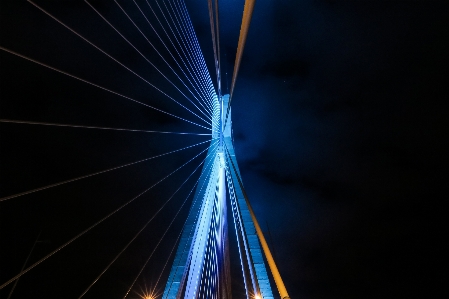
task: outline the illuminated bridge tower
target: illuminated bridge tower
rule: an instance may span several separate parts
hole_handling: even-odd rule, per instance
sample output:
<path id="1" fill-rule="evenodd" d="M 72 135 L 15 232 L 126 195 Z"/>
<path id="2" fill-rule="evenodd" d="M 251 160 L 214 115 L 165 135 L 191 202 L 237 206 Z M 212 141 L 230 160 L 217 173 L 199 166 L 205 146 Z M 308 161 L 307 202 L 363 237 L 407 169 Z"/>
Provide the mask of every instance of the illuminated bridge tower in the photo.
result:
<path id="1" fill-rule="evenodd" d="M 222 120 L 224 115 L 222 107 L 227 107 L 229 95 L 224 95 L 221 102 L 215 97 L 214 129 L 212 144 L 205 162 L 188 217 L 186 221 L 163 295 L 161 299 L 176 299 L 231 298 L 228 238 L 227 205 L 230 205 L 235 228 L 243 279 L 245 286 L 247 298 L 273 299 L 273 297 L 260 245 L 252 215 L 252 211 L 244 191 L 232 141 L 232 129 L 230 112 L 226 126 Z M 229 193 L 229 200 L 225 197 Z"/>

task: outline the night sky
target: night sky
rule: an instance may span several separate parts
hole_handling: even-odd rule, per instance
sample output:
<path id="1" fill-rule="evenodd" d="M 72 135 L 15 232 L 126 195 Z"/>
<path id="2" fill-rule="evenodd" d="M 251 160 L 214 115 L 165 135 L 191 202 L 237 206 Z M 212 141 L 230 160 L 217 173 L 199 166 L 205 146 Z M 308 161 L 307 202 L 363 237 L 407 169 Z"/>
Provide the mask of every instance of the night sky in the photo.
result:
<path id="1" fill-rule="evenodd" d="M 353 1 L 259 0 L 256 4 L 232 104 L 233 132 L 237 157 L 245 186 L 256 214 L 269 242 L 291 298 L 428 298 L 445 276 L 436 276 L 442 262 L 445 218 L 440 201 L 448 198 L 439 194 L 447 188 L 448 146 L 447 102 L 448 98 L 449 8 L 447 1 Z M 39 234 L 39 238 L 28 262 L 32 264 L 71 238 L 146 189 L 207 147 L 203 144 L 181 152 L 61 186 L 0 202 L 0 284 L 19 272 Z M 146 158 L 208 140 L 210 136 L 174 135 L 54 127 L 0 122 L 0 198 Z M 0 50 L 0 119 L 32 121 L 147 130 L 208 133 L 205 129 L 176 119 Z M 37 60 L 140 101 L 202 124 L 200 120 L 86 43 L 28 2 L 0 0 L 0 46 Z M 166 180 L 137 199 L 115 215 L 22 277 L 11 298 L 77 298 L 136 233 L 185 180 L 204 158 L 203 154 Z M 83 1 L 51 1 L 36 0 L 37 4 L 188 107 L 189 103 Z M 84 298 L 121 298 L 161 237 L 198 178 L 198 170 L 127 250 L 87 294 Z M 225 91 L 230 84 L 244 0 L 220 1 L 222 84 Z M 136 284 L 137 288 L 153 288 L 162 272 L 157 291 L 162 291 L 168 273 L 162 269 L 188 213 L 189 198 Z M 166 74 L 169 70 L 114 2 L 91 0 L 91 4 Z M 206 1 L 185 0 L 211 75 L 215 84 L 212 45 Z M 132 1 L 120 2 L 157 48 L 162 46 Z M 242 281 L 233 280 L 236 298 L 241 298 Z M 7 298 L 11 285 L 0 291 L 0 298 Z M 145 1 L 137 1 L 147 14 L 152 15 Z"/>

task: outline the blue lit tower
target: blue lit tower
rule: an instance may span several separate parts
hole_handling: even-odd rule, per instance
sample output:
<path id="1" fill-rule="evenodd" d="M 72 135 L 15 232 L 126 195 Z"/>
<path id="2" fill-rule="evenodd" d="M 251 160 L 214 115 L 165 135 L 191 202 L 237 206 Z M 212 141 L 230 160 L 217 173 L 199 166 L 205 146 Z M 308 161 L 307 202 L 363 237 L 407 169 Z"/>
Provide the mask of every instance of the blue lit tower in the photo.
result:
<path id="1" fill-rule="evenodd" d="M 208 0 L 209 13 L 214 54 L 215 69 L 217 78 L 217 92 L 213 98 L 212 135 L 212 143 L 205 161 L 190 211 L 182 232 L 181 237 L 163 294 L 162 299 L 219 299 L 231 298 L 228 238 L 227 205 L 229 203 L 235 229 L 242 273 L 247 299 L 274 299 L 263 257 L 265 255 L 281 298 L 288 299 L 289 297 L 248 200 L 244 188 L 235 154 L 232 136 L 231 105 L 232 97 L 254 5 L 256 0 L 245 0 L 243 15 L 230 91 L 230 95 L 222 95 L 221 85 L 218 1 Z M 228 202 L 225 194 L 229 194 Z"/>
<path id="2" fill-rule="evenodd" d="M 229 111 L 226 126 L 224 120 L 224 113 L 215 113 L 213 123 L 222 125 L 214 127 L 212 145 L 210 149 L 199 180 L 194 198 L 180 241 L 163 295 L 162 299 L 195 298 L 231 298 L 227 219 L 227 203 L 231 208 L 236 235 L 247 298 L 257 298 L 272 299 L 273 296 L 255 227 L 250 212 L 250 208 L 245 197 L 241 178 L 235 154 L 232 138 L 232 125 Z M 224 95 L 221 102 L 215 97 L 215 106 L 217 112 L 228 105 L 229 95 Z M 226 184 L 228 188 L 229 202 L 226 197 Z"/>

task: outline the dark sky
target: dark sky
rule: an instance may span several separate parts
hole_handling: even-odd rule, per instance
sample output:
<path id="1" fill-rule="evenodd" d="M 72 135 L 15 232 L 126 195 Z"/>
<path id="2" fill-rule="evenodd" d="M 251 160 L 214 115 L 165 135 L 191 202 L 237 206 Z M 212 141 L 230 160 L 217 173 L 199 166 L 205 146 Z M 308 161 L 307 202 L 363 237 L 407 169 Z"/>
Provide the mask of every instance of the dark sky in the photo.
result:
<path id="1" fill-rule="evenodd" d="M 441 248 L 443 219 L 438 202 L 447 183 L 447 124 L 448 74 L 449 5 L 444 1 L 302 1 L 260 1 L 256 4 L 233 100 L 232 117 L 236 151 L 245 186 L 258 218 L 268 237 L 291 298 L 385 298 L 428 297 L 442 279 L 435 276 L 443 252 Z M 199 146 L 180 153 L 51 189 L 0 202 L 0 275 L 2 284 L 19 271 L 40 231 L 40 236 L 29 262 L 33 263 L 99 219 L 138 194 L 207 147 Z M 207 140 L 207 136 L 169 136 L 145 133 L 47 127 L 32 125 L 0 123 L 0 197 L 6 196 L 142 159 Z M 109 127 L 206 133 L 202 128 L 174 119 L 0 50 L 0 118 Z M 27 2 L 2 0 L 0 8 L 0 45 L 138 100 L 189 119 L 195 118 Z M 92 281 L 200 163 L 203 155 L 93 230 L 22 277 L 11 298 L 77 298 Z M 40 1 L 36 3 L 138 73 L 185 104 L 190 104 L 165 81 L 83 1 Z M 84 298 L 121 298 L 196 181 L 196 173 L 136 241 Z M 230 81 L 244 0 L 220 1 L 221 47 L 225 90 Z M 159 58 L 113 1 L 91 1 L 93 5 L 150 59 L 167 72 Z M 187 213 L 185 207 L 136 284 L 140 287 L 154 287 Z M 187 5 L 213 80 L 215 76 L 206 1 L 187 1 Z M 119 1 L 158 48 L 160 43 L 131 1 Z M 0 298 L 7 298 L 9 287 L 0 291 Z M 138 1 L 150 16 L 145 1 Z M 165 271 L 157 288 L 163 288 Z"/>

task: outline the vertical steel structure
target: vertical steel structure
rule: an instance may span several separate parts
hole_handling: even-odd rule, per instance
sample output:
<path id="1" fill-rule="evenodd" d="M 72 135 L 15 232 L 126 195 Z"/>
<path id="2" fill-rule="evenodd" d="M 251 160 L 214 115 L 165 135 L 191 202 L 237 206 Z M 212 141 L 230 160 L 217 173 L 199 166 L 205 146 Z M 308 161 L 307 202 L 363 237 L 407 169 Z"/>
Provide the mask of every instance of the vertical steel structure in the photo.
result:
<path id="1" fill-rule="evenodd" d="M 219 107 L 214 115 L 213 123 L 220 124 L 213 128 L 213 141 L 219 145 L 210 149 L 208 157 L 204 166 L 191 208 L 180 241 L 163 295 L 163 299 L 213 299 L 231 299 L 228 239 L 228 228 L 227 205 L 229 205 L 235 229 L 247 299 L 273 299 L 272 292 L 255 224 L 251 215 L 252 211 L 246 199 L 233 145 L 231 117 L 228 115 L 226 127 L 224 123 L 224 115 L 222 107 L 227 107 L 230 95 L 224 95 L 220 102 L 216 96 L 214 106 Z"/>
<path id="2" fill-rule="evenodd" d="M 235 154 L 232 135 L 231 110 L 231 102 L 235 84 L 254 6 L 256 0 L 245 0 L 242 22 L 233 75 L 230 95 L 221 95 L 218 0 L 208 0 L 208 5 L 217 82 L 217 93 L 213 98 L 212 135 L 218 146 L 209 150 L 208 157 L 204 165 L 191 209 L 187 219 L 163 295 L 162 299 L 231 299 L 227 217 L 227 203 L 229 203 L 237 239 L 240 261 L 247 299 L 274 299 L 263 257 L 264 253 L 279 292 L 282 299 L 288 299 L 289 297 L 245 193 Z"/>

